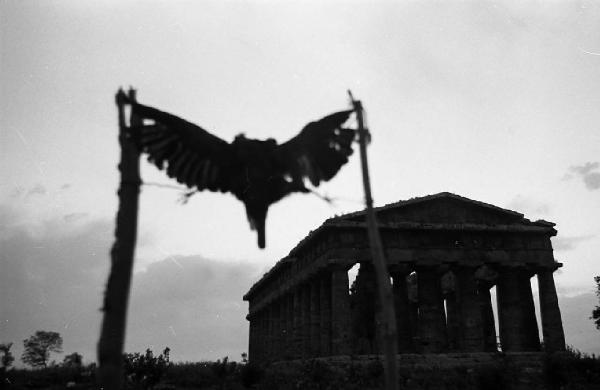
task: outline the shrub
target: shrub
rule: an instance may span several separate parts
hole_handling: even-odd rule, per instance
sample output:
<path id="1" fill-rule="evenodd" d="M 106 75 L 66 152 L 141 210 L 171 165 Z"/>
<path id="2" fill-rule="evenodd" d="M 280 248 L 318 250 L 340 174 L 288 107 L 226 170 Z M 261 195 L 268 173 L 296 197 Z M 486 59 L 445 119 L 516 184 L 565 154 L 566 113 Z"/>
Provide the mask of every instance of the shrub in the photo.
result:
<path id="1" fill-rule="evenodd" d="M 262 378 L 262 371 L 256 366 L 248 362 L 245 358 L 243 363 L 230 362 L 228 358 L 226 357 L 215 362 L 178 363 L 171 365 L 166 372 L 163 383 L 179 387 L 186 387 L 220 389 L 239 389 L 252 387 L 258 383 Z"/>
<path id="2" fill-rule="evenodd" d="M 544 370 L 547 384 L 549 389 L 554 390 L 562 389 L 562 390 L 594 388 L 600 381 L 600 360 L 593 355 L 585 354 L 569 346 L 565 352 L 547 353 L 544 364 Z"/>
<path id="3" fill-rule="evenodd" d="M 68 382 L 74 382 L 77 389 L 95 389 L 95 363 L 90 365 L 77 367 L 69 367 L 61 365 L 56 365 L 45 368 L 31 370 L 27 369 L 13 369 L 10 373 L 10 379 L 13 386 L 8 388 L 23 389 L 21 388 L 36 389 L 64 389 Z"/>
<path id="4" fill-rule="evenodd" d="M 158 356 L 154 356 L 152 350 L 147 349 L 145 354 L 135 353 L 126 353 L 123 357 L 123 369 L 125 377 L 125 387 L 135 389 L 151 389 L 161 380 L 170 364 L 169 355 L 170 350 L 168 347 Z"/>
<path id="5" fill-rule="evenodd" d="M 258 366 L 252 363 L 245 363 L 247 364 L 242 364 L 239 371 L 239 375 L 241 383 L 245 388 L 250 388 L 258 384 L 262 380 L 264 373 L 262 369 Z"/>

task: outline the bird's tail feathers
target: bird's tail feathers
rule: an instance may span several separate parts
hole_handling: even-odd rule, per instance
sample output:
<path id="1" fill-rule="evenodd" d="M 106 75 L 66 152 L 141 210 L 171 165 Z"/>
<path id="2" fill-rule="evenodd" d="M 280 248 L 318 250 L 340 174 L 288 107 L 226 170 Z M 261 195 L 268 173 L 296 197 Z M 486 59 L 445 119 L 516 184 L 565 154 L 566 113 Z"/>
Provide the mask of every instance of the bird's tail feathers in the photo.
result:
<path id="1" fill-rule="evenodd" d="M 265 223 L 266 217 L 266 211 L 257 213 L 259 215 L 251 215 L 247 208 L 246 210 L 248 221 L 250 225 L 250 229 L 257 232 L 258 245 L 260 249 L 264 249 L 266 245 Z"/>
<path id="2" fill-rule="evenodd" d="M 264 249 L 266 246 L 266 242 L 264 222 L 263 220 L 262 227 L 262 228 L 257 229 L 258 238 L 257 241 L 258 245 L 260 249 Z"/>

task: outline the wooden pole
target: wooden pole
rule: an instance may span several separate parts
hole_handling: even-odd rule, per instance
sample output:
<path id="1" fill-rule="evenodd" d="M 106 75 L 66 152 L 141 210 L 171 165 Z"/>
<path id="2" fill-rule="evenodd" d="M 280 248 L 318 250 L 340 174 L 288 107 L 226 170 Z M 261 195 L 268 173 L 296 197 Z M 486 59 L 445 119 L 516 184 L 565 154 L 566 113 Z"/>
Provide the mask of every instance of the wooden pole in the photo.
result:
<path id="1" fill-rule="evenodd" d="M 369 136 L 364 124 L 363 110 L 361 102 L 354 99 L 352 93 L 348 91 L 357 117 L 359 138 L 360 154 L 366 209 L 366 217 L 369 240 L 378 289 L 378 293 L 382 311 L 381 324 L 385 362 L 384 368 L 385 374 L 385 390 L 398 390 L 397 355 L 398 348 L 397 341 L 396 320 L 394 310 L 394 303 L 393 292 L 382 243 L 377 226 L 377 222 L 373 207 L 373 201 L 371 192 L 366 145 Z"/>
<path id="2" fill-rule="evenodd" d="M 141 182 L 139 164 L 140 154 L 131 139 L 125 121 L 124 104 L 117 93 L 116 102 L 118 107 L 119 125 L 119 141 L 121 152 L 121 160 L 118 168 L 120 172 L 120 186 L 118 192 L 119 204 L 116 219 L 115 239 L 111 252 L 111 267 L 108 279 L 104 298 L 102 327 L 97 349 L 99 366 L 98 371 L 98 381 L 101 389 L 110 390 L 116 390 L 121 388 L 123 375 L 122 368 L 122 358 L 125 336 L 127 312 L 137 232 L 137 221 L 139 194 Z M 132 115 L 130 126 L 134 127 L 140 124 L 138 119 Z M 135 90 L 129 89 L 129 98 L 135 101 Z"/>

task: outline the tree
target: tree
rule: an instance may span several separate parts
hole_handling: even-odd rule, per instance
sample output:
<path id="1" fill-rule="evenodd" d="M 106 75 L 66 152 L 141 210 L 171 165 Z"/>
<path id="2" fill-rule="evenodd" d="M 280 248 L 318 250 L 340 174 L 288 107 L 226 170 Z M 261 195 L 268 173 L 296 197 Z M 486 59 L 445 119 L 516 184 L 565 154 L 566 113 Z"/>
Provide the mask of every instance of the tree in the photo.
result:
<path id="1" fill-rule="evenodd" d="M 65 356 L 62 363 L 64 366 L 76 368 L 81 368 L 82 366 L 82 355 L 76 352 L 70 354 Z"/>
<path id="2" fill-rule="evenodd" d="M 10 351 L 11 348 L 13 344 L 12 342 L 10 343 L 6 343 L 0 344 L 0 353 L 2 353 L 2 357 L 0 358 L 1 366 L 2 370 L 7 370 L 12 364 L 14 360 L 14 357 Z"/>
<path id="3" fill-rule="evenodd" d="M 0 352 L 2 355 L 0 359 L 0 388 L 4 388 L 4 384 L 8 382 L 8 370 L 14 360 L 14 357 L 10 351 L 13 343 L 4 343 L 0 344 Z"/>
<path id="4" fill-rule="evenodd" d="M 49 358 L 50 352 L 55 352 L 59 353 L 62 352 L 62 346 L 63 340 L 59 333 L 55 332 L 40 331 L 36 331 L 36 334 L 23 341 L 24 343 L 24 351 L 21 360 L 25 363 L 35 368 L 42 367 L 46 367 Z"/>
<path id="5" fill-rule="evenodd" d="M 600 329 L 600 305 L 599 305 L 592 311 L 592 315 L 591 319 L 593 319 L 597 329 Z M 600 300 L 600 276 L 596 276 L 594 279 L 596 283 L 596 287 L 597 289 L 596 294 Z"/>
<path id="6" fill-rule="evenodd" d="M 162 378 L 170 365 L 170 348 L 166 347 L 160 355 L 154 356 L 152 350 L 148 348 L 144 354 L 138 353 L 127 353 L 123 354 L 124 374 L 128 382 L 136 388 L 147 389 L 153 388 Z"/>

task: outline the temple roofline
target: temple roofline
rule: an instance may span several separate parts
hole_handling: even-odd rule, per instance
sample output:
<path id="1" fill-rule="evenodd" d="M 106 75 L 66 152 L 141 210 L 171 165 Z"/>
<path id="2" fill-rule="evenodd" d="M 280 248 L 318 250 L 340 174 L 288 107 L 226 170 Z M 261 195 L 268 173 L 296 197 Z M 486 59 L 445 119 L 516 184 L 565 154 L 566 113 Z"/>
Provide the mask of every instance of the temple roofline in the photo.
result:
<path id="1" fill-rule="evenodd" d="M 520 218 L 517 224 L 502 224 L 492 225 L 473 223 L 449 223 L 415 222 L 410 221 L 402 222 L 378 222 L 378 227 L 382 229 L 405 230 L 415 230 L 479 231 L 527 233 L 541 234 L 545 233 L 554 237 L 558 232 L 554 229 L 555 223 L 543 220 L 532 222 L 528 219 L 524 218 L 524 214 L 502 208 L 483 202 L 474 200 L 447 192 L 442 192 L 435 194 L 403 200 L 375 208 L 375 213 L 395 209 L 436 199 L 450 198 L 512 216 Z M 283 268 L 294 262 L 300 251 L 316 239 L 323 232 L 332 228 L 366 228 L 366 223 L 349 219 L 364 215 L 366 210 L 361 210 L 326 219 L 318 228 L 311 231 L 289 252 L 288 256 L 281 259 L 255 283 L 242 298 L 247 301 L 271 276 L 277 273 Z"/>
<path id="2" fill-rule="evenodd" d="M 420 197 L 416 197 L 405 200 L 402 200 L 374 208 L 375 212 L 383 211 L 415 204 L 436 199 L 447 198 L 458 200 L 468 203 L 483 207 L 499 212 L 524 219 L 524 214 L 511 210 L 503 208 L 487 203 L 468 198 L 448 192 L 440 192 L 440 193 L 428 195 Z M 366 214 L 364 210 L 344 214 L 331 219 L 346 219 Z"/>

